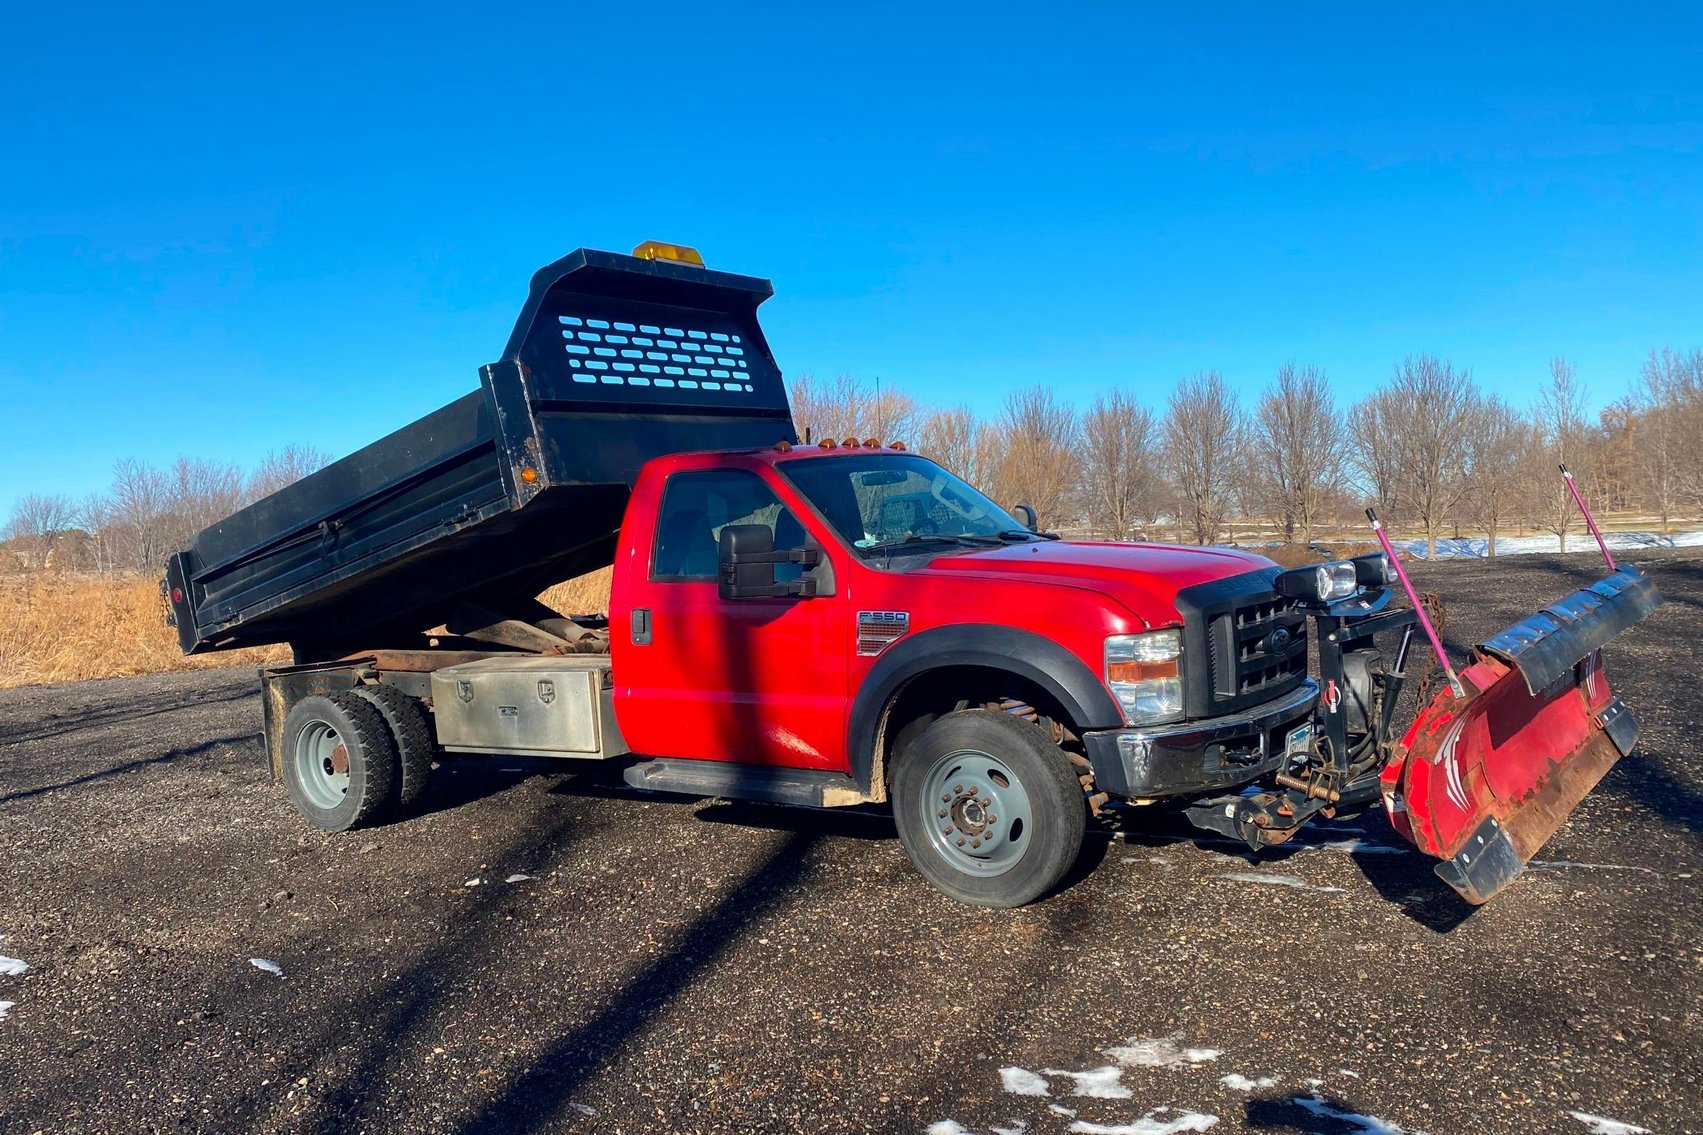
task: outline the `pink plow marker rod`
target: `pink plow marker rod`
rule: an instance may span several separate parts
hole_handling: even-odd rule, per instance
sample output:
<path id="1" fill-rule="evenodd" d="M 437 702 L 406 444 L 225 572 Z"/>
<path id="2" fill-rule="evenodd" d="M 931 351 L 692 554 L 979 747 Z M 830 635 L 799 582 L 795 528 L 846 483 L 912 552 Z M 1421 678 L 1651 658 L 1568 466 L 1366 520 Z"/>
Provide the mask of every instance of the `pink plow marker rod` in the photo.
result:
<path id="1" fill-rule="evenodd" d="M 1366 513 L 1379 543 L 1394 569 L 1403 588 L 1410 601 L 1438 661 L 1449 681 L 1452 692 L 1458 697 L 1465 695 L 1464 687 L 1449 660 L 1442 643 L 1384 528 L 1372 508 L 1367 508 Z"/>
<path id="2" fill-rule="evenodd" d="M 1594 521 L 1593 517 L 1585 502 L 1573 476 L 1564 464 L 1560 464 L 1559 469 L 1571 494 L 1599 548 L 1610 572 L 1616 571 L 1617 567 L 1604 538 Z"/>

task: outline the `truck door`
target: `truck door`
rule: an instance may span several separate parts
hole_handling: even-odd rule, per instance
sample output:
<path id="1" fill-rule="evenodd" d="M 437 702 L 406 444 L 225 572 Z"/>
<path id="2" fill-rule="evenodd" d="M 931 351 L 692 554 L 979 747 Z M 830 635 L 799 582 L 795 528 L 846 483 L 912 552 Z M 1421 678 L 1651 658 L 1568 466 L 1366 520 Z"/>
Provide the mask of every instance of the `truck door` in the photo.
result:
<path id="1" fill-rule="evenodd" d="M 812 543 L 828 548 L 820 533 L 811 532 L 762 477 L 752 471 L 726 468 L 674 472 L 664 483 L 646 584 L 631 597 L 642 625 L 623 649 L 616 673 L 622 733 L 641 754 L 844 770 L 848 619 L 845 600 L 836 596 L 721 600 L 716 584 L 719 532 L 727 524 L 764 524 L 773 530 L 776 550 Z M 777 565 L 777 579 L 797 578 L 799 565 Z"/>

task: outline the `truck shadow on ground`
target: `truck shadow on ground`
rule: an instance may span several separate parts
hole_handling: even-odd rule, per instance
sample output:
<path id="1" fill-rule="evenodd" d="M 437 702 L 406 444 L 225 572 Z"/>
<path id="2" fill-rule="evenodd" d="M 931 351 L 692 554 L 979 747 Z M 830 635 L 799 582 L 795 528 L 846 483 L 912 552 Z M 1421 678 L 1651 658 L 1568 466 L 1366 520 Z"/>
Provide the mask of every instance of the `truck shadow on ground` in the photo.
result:
<path id="1" fill-rule="evenodd" d="M 1466 921 L 1476 909 L 1465 903 L 1430 870 L 1434 861 L 1402 843 L 1400 837 L 1376 813 L 1368 812 L 1352 819 L 1316 823 L 1300 832 L 1292 841 L 1254 852 L 1238 841 L 1197 829 L 1178 811 L 1154 807 L 1112 821 L 1112 837 L 1125 846 L 1156 850 L 1188 843 L 1198 849 L 1240 860 L 1251 868 L 1272 868 L 1286 863 L 1300 855 L 1321 853 L 1321 849 L 1339 841 L 1357 841 L 1365 846 L 1343 850 L 1380 896 L 1396 905 L 1409 919 L 1437 933 L 1449 933 Z"/>
<path id="2" fill-rule="evenodd" d="M 156 756 L 137 759 L 104 769 L 52 783 L 0 793 L 0 805 L 30 799 L 47 794 L 103 781 L 128 774 L 152 766 L 168 765 L 178 761 L 201 757 L 222 748 L 242 746 L 252 743 L 254 739 L 252 732 L 244 732 L 168 751 Z"/>
<path id="3" fill-rule="evenodd" d="M 121 722 L 127 724 L 142 719 L 179 712 L 185 708 L 185 697 L 173 692 L 163 692 L 79 709 L 72 713 L 51 717 L 45 723 L 19 728 L 0 724 L 0 742 L 7 745 L 49 740 Z M 192 700 L 197 707 L 211 707 L 256 698 L 256 693 L 251 683 L 245 680 L 239 688 L 206 696 L 196 695 Z"/>

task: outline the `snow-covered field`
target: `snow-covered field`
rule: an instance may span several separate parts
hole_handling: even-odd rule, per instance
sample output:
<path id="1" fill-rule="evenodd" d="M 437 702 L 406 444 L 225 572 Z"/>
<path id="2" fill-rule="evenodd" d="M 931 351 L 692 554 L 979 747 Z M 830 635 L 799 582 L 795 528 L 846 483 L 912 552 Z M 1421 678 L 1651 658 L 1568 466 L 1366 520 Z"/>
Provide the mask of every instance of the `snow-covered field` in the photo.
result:
<path id="1" fill-rule="evenodd" d="M 1612 551 L 1675 547 L 1703 546 L 1703 530 L 1667 535 L 1651 532 L 1611 532 L 1604 537 Z M 1540 553 L 1556 553 L 1561 551 L 1559 538 L 1552 534 L 1514 537 L 1498 536 L 1496 552 L 1498 556 Z M 1436 558 L 1485 558 L 1489 555 L 1488 538 L 1483 535 L 1437 540 Z M 1588 532 L 1568 533 L 1566 552 L 1599 554 L 1595 542 Z M 1424 539 L 1393 540 L 1397 549 L 1419 558 L 1428 558 Z"/>

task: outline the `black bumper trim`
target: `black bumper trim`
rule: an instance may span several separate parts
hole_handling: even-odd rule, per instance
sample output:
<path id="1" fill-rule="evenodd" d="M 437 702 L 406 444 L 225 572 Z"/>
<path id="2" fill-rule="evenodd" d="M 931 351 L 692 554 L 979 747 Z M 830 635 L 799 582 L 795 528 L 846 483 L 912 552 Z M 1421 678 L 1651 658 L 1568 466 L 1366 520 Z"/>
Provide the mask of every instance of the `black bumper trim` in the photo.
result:
<path id="1" fill-rule="evenodd" d="M 1295 689 L 1275 699 L 1232 715 L 1154 727 L 1132 727 L 1083 734 L 1083 740 L 1098 789 L 1122 798 L 1197 795 L 1245 784 L 1275 770 L 1284 760 L 1283 748 L 1288 731 L 1310 716 L 1320 693 L 1316 682 L 1309 678 Z"/>

